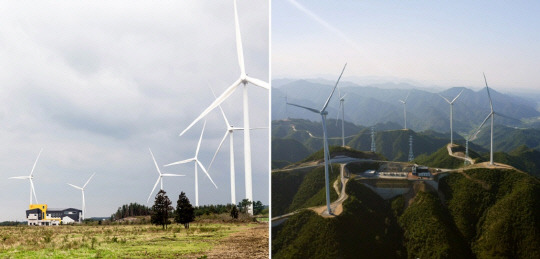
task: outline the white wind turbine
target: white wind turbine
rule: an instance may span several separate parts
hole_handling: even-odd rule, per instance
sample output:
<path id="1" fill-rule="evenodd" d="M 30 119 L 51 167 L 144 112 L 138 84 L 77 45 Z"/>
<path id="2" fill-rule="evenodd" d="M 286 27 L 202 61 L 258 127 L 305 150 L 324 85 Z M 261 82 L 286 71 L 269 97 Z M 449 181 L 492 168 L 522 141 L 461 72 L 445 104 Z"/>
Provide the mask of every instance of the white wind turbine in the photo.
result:
<path id="1" fill-rule="evenodd" d="M 250 130 L 249 117 L 247 84 L 250 83 L 268 90 L 270 89 L 269 84 L 261 80 L 247 76 L 245 70 L 245 66 L 243 54 L 243 50 L 240 31 L 237 11 L 236 0 L 234 2 L 235 25 L 236 37 L 236 43 L 238 59 L 240 70 L 240 77 L 231 85 L 190 124 L 185 130 L 180 133 L 180 137 L 196 123 L 217 107 L 231 95 L 235 90 L 241 86 L 243 86 L 243 128 L 245 129 L 244 136 L 244 158 L 245 182 L 246 198 L 253 202 L 252 185 L 251 154 Z M 252 214 L 253 212 L 253 208 L 251 204 L 248 211 Z"/>
<path id="2" fill-rule="evenodd" d="M 220 104 L 219 107 L 227 128 L 223 137 L 208 167 L 208 171 L 209 171 L 222 145 L 225 141 L 228 135 L 229 137 L 229 141 L 230 149 L 229 147 L 230 159 L 230 170 L 231 192 L 231 204 L 236 204 L 235 185 L 235 175 L 234 152 L 234 140 L 233 135 L 234 131 L 241 130 L 245 129 L 240 127 L 235 127 L 231 125 L 226 116 Z M 250 128 L 253 129 L 263 129 L 261 128 Z M 215 98 L 215 95 L 212 89 L 213 94 Z"/>
<path id="3" fill-rule="evenodd" d="M 91 176 L 83 186 L 84 187 L 81 187 L 68 183 L 67 184 L 77 189 L 81 190 L 82 194 L 82 220 L 86 219 L 85 218 L 86 213 L 85 200 L 84 190 L 87 185 L 95 174 L 95 173 L 91 175 Z"/>
<path id="4" fill-rule="evenodd" d="M 340 109 L 338 109 L 338 114 L 336 120 L 336 127 L 338 122 L 340 112 L 342 116 L 341 118 L 341 122 L 342 140 L 342 147 L 345 147 L 345 143 L 344 124 L 344 103 L 345 99 L 344 99 L 347 94 L 341 96 L 339 89 L 338 87 L 339 100 L 340 102 Z"/>
<path id="5" fill-rule="evenodd" d="M 404 106 L 404 129 L 407 129 L 406 118 L 406 103 L 410 93 L 410 91 L 409 91 L 405 99 L 403 100 L 399 100 Z"/>
<path id="6" fill-rule="evenodd" d="M 199 165 L 200 167 L 210 180 L 217 190 L 217 188 L 218 188 L 208 173 L 206 169 L 203 165 L 198 158 L 198 156 L 202 139 L 206 123 L 206 121 L 204 121 L 203 127 L 194 157 L 184 160 L 176 162 L 171 163 L 164 166 L 167 167 L 173 165 L 189 163 L 190 162 L 194 162 L 195 168 L 195 196 L 196 206 L 199 206 L 198 199 L 198 169 Z"/>
<path id="7" fill-rule="evenodd" d="M 173 177 L 184 176 L 186 175 L 173 174 L 161 173 L 161 172 L 153 154 L 150 148 L 149 149 L 149 150 L 156 168 L 159 175 L 157 180 L 153 188 L 148 197 L 147 202 L 148 203 L 151 196 L 158 184 L 159 182 L 161 185 L 160 187 L 162 191 L 163 189 L 163 177 Z"/>
<path id="8" fill-rule="evenodd" d="M 473 139 L 477 137 L 476 136 L 480 131 L 482 127 L 489 118 L 491 117 L 491 122 L 490 151 L 490 165 L 493 165 L 493 136 L 494 118 L 495 112 L 493 108 L 492 101 L 491 97 L 490 96 L 489 88 L 487 82 L 487 80 L 484 73 L 484 75 L 485 83 L 487 91 L 490 104 L 490 107 L 491 111 L 479 127 L 475 134 L 474 133 Z"/>
<path id="9" fill-rule="evenodd" d="M 23 176 L 11 177 L 8 179 L 28 179 L 30 182 L 30 205 L 33 204 L 32 196 L 34 196 L 36 204 L 38 203 L 37 198 L 35 192 L 33 181 L 32 179 L 34 178 L 33 176 L 33 172 L 34 170 L 41 153 L 43 150 L 43 148 L 42 148 L 39 153 L 32 168 L 31 172 L 29 176 Z"/>
<path id="10" fill-rule="evenodd" d="M 328 166 L 330 158 L 328 148 L 328 139 L 326 125 L 326 116 L 328 113 L 326 109 L 331 98 L 345 69 L 347 64 L 345 64 L 337 81 L 332 91 L 321 110 L 319 110 L 291 103 L 287 103 L 290 105 L 302 108 L 321 115 L 322 119 L 323 135 L 324 159 L 325 163 L 325 175 L 326 197 L 327 212 L 330 216 L 331 213 L 330 202 L 330 192 L 329 175 Z"/>
<path id="11" fill-rule="evenodd" d="M 453 105 L 454 103 L 459 97 L 462 93 L 464 89 L 462 89 L 456 97 L 451 101 L 450 101 L 446 98 L 439 94 L 449 105 L 450 103 L 450 125 L 451 141 L 451 145 L 453 145 Z"/>

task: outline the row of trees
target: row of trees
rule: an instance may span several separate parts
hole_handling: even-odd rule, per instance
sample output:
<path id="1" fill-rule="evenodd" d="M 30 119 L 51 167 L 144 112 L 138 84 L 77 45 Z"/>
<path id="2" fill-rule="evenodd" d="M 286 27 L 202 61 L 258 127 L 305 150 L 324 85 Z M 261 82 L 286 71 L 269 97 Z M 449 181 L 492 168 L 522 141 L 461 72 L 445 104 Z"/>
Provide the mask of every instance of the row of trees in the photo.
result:
<path id="1" fill-rule="evenodd" d="M 173 216 L 176 223 L 183 224 L 185 228 L 189 228 L 190 222 L 194 221 L 195 217 L 203 215 L 229 213 L 234 218 L 238 218 L 238 212 L 247 213 L 248 209 L 252 202 L 247 199 L 242 200 L 237 206 L 232 204 L 222 205 L 207 205 L 194 208 L 187 197 L 184 192 L 181 192 L 177 201 L 176 210 L 171 206 L 172 204 L 165 191 L 160 190 L 156 196 L 154 204 L 151 210 L 151 224 L 160 225 L 165 229 L 171 222 L 168 217 Z M 264 209 L 264 205 L 259 201 L 253 202 L 254 215 L 260 214 Z"/>
<path id="2" fill-rule="evenodd" d="M 137 203 L 129 203 L 131 204 L 126 204 L 118 208 L 118 209 L 115 213 L 111 215 L 111 221 L 112 221 L 128 217 L 139 216 L 144 216 L 151 215 L 151 208 Z"/>

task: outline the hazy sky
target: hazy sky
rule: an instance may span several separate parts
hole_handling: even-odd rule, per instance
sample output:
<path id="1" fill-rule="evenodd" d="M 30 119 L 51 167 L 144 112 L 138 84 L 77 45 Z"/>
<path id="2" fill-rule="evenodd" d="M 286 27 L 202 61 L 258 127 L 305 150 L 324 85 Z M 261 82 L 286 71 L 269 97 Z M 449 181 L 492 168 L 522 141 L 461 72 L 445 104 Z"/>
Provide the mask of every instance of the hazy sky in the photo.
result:
<path id="1" fill-rule="evenodd" d="M 272 2 L 272 78 L 289 77 L 293 78 L 316 77 L 336 78 L 344 62 L 350 63 L 343 78 L 368 76 L 414 80 L 426 85 L 479 87 L 483 85 L 482 71 L 486 73 L 490 85 L 497 89 L 523 88 L 532 89 L 540 87 L 540 34 L 538 30 L 540 26 L 540 3 L 536 1 L 354 1 L 343 0 L 330 1 L 278 0 Z"/>
<path id="2" fill-rule="evenodd" d="M 150 146 L 160 165 L 193 157 L 202 126 L 198 123 L 184 136 L 178 137 L 179 133 L 213 101 L 209 85 L 219 94 L 239 77 L 235 40 L 233 1 L 184 1 L 72 1 L 31 2 L 9 1 L 0 8 L 0 134 L 2 145 L 0 152 L 0 220 L 24 220 L 29 200 L 29 184 L 27 180 L 8 180 L 7 177 L 28 175 L 40 148 L 44 150 L 34 172 L 37 197 L 40 203 L 46 203 L 51 207 L 81 207 L 81 192 L 65 184 L 82 185 L 92 173 L 96 174 L 86 191 L 87 216 L 109 216 L 121 205 L 131 202 L 145 203 L 158 175 L 148 150 Z M 268 82 L 269 52 L 269 3 L 265 0 L 238 0 L 238 8 L 247 74 Z M 210 172 L 219 189 L 215 189 L 207 178 L 199 170 L 199 202 L 203 204 L 230 203 L 228 141 L 224 146 Z M 252 131 L 254 198 L 268 205 L 268 130 Z M 194 165 L 190 164 L 164 168 L 164 172 L 186 174 L 186 178 L 164 178 L 164 188 L 175 205 L 181 190 L 185 191 L 194 205 Z M 226 127 L 219 111 L 216 110 L 209 115 L 200 155 L 203 164 L 207 167 Z M 255 127 L 268 127 L 268 91 L 254 86 L 249 88 L 251 125 Z M 235 135 L 237 200 L 245 197 L 243 166 L 243 136 L 240 132 Z M 239 127 L 242 123 L 241 90 L 237 92 L 222 105 L 231 122 Z"/>

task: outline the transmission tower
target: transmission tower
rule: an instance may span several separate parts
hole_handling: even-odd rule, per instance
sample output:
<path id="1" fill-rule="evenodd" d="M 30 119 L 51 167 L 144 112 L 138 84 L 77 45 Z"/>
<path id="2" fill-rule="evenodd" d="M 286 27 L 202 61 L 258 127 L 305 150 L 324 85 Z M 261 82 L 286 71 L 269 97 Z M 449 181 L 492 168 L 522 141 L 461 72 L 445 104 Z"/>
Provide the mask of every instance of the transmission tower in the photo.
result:
<path id="1" fill-rule="evenodd" d="M 371 152 L 376 152 L 375 138 L 375 134 L 374 127 L 371 127 Z"/>
<path id="2" fill-rule="evenodd" d="M 410 135 L 409 140 L 409 153 L 408 160 L 409 162 L 414 160 L 413 147 L 413 140 L 412 135 Z"/>

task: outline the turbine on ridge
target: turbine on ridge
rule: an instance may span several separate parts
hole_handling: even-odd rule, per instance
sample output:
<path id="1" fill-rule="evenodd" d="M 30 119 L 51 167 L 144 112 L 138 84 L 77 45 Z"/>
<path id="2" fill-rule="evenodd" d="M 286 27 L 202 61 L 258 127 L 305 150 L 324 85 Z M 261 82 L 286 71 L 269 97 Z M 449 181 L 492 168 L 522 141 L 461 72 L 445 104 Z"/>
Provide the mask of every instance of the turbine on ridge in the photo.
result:
<path id="1" fill-rule="evenodd" d="M 332 96 L 334 93 L 347 64 L 345 64 L 337 81 L 325 103 L 321 110 L 319 110 L 291 103 L 287 103 L 290 105 L 305 109 L 307 110 L 321 115 L 322 120 L 323 136 L 324 157 L 325 165 L 325 176 L 326 196 L 327 214 L 332 214 L 330 206 L 330 194 L 329 175 L 329 171 L 328 167 L 330 158 L 329 154 L 328 145 L 328 139 L 326 125 L 326 116 L 328 113 L 326 109 Z"/>
<path id="2" fill-rule="evenodd" d="M 406 112 L 406 105 L 408 97 L 409 97 L 410 91 L 409 91 L 405 99 L 403 100 L 399 100 L 404 106 L 404 128 L 406 131 L 407 127 Z"/>
<path id="3" fill-rule="evenodd" d="M 453 145 L 453 105 L 454 103 L 459 97 L 462 93 L 464 89 L 462 89 L 456 97 L 451 101 L 450 101 L 446 98 L 439 94 L 449 105 L 450 103 L 450 126 L 451 140 L 450 144 Z"/>

